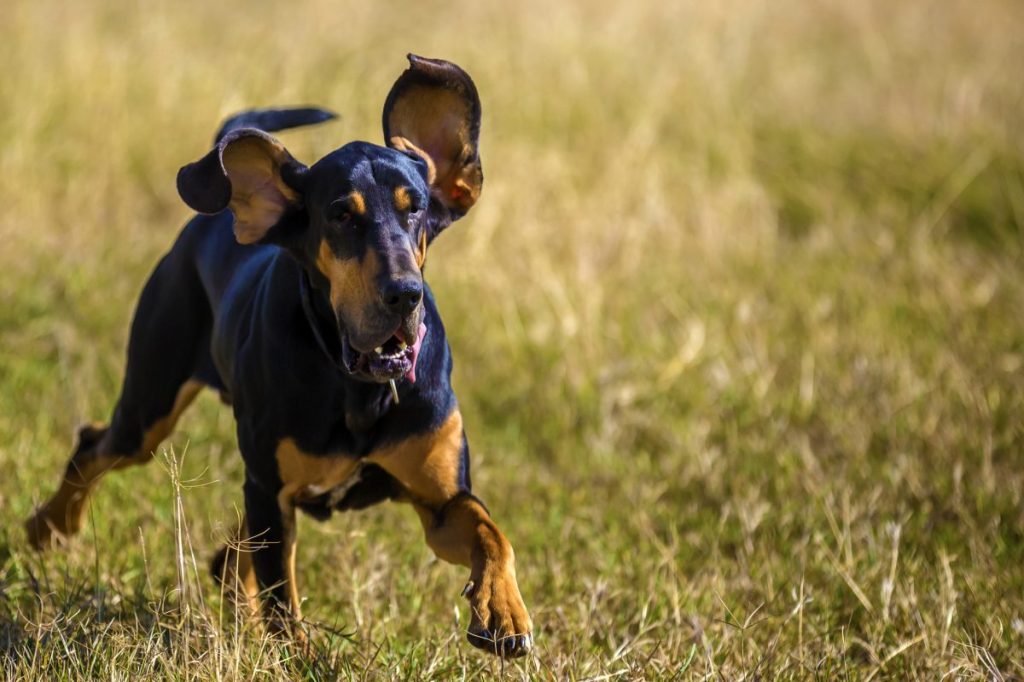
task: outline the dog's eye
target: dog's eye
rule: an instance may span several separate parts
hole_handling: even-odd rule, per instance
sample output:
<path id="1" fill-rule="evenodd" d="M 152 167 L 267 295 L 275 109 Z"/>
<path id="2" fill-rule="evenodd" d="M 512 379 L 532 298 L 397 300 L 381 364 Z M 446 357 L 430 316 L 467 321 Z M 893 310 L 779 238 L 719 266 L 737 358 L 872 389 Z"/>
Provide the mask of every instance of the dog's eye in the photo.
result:
<path id="1" fill-rule="evenodd" d="M 325 217 L 328 222 L 341 226 L 346 225 L 350 222 L 352 217 L 348 205 L 346 201 L 339 200 L 331 203 L 325 210 Z"/>

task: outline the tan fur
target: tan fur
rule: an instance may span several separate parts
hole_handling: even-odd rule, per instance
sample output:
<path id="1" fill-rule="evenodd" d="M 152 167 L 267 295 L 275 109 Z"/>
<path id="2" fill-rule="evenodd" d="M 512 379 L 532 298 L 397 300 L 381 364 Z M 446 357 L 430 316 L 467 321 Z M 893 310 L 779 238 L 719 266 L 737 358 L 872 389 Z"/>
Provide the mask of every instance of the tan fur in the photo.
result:
<path id="1" fill-rule="evenodd" d="M 201 382 L 194 380 L 188 380 L 180 387 L 170 414 L 154 423 L 144 434 L 141 456 L 147 457 L 153 453 L 163 440 L 167 438 L 173 431 L 184 410 L 189 406 L 204 387 Z"/>
<path id="2" fill-rule="evenodd" d="M 283 485 L 281 493 L 288 502 L 292 504 L 313 498 L 342 484 L 353 474 L 358 465 L 358 460 L 343 453 L 321 456 L 313 455 L 303 452 L 292 438 L 284 438 L 278 445 L 275 454 L 278 466 L 278 471 Z"/>
<path id="3" fill-rule="evenodd" d="M 277 500 L 281 512 L 282 530 L 282 550 L 284 578 L 288 595 L 290 614 L 296 621 L 301 619 L 301 601 L 298 591 L 296 565 L 297 545 L 297 521 L 294 501 L 285 487 L 279 492 Z"/>
<path id="4" fill-rule="evenodd" d="M 335 310 L 342 310 L 346 318 L 345 322 L 355 328 L 361 327 L 367 311 L 379 295 L 375 282 L 380 268 L 379 260 L 372 249 L 367 251 L 365 256 L 361 262 L 354 258 L 340 259 L 334 254 L 326 240 L 321 240 L 316 263 L 317 268 L 328 280 L 330 284 L 329 298 Z"/>
<path id="5" fill-rule="evenodd" d="M 465 212 L 477 202 L 482 186 L 482 175 L 478 161 L 468 161 L 475 156 L 471 142 L 469 125 L 471 119 L 469 105 L 457 92 L 426 86 L 417 86 L 407 89 L 394 104 L 388 119 L 392 134 L 391 143 L 396 148 L 412 151 L 428 159 L 435 170 L 430 182 L 441 201 Z"/>
<path id="6" fill-rule="evenodd" d="M 472 586 L 467 595 L 472 611 L 470 633 L 489 632 L 498 638 L 531 633 L 532 623 L 517 584 L 513 549 L 508 541 L 480 504 L 468 497 L 460 497 L 447 506 L 439 523 L 434 509 L 418 504 L 414 505 L 423 526 L 427 543 L 440 559 L 471 568 L 470 579 Z"/>
<path id="7" fill-rule="evenodd" d="M 189 380 L 180 387 L 170 413 L 157 421 L 146 430 L 140 450 L 132 453 L 115 453 L 110 449 L 109 434 L 105 427 L 85 427 L 80 432 L 80 445 L 68 464 L 65 476 L 55 494 L 26 524 L 30 543 L 40 549 L 65 539 L 82 529 L 89 496 L 101 477 L 108 471 L 146 462 L 158 446 L 173 430 L 182 413 L 204 387 L 199 381 Z M 97 438 L 95 443 L 85 442 L 92 438 Z"/>
<path id="8" fill-rule="evenodd" d="M 406 187 L 400 186 L 394 189 L 393 196 L 393 202 L 397 210 L 402 212 L 407 211 L 411 208 L 411 199 Z"/>
<path id="9" fill-rule="evenodd" d="M 417 266 L 421 271 L 425 265 L 428 243 L 428 238 L 427 229 L 425 228 L 421 230 L 421 231 L 418 249 L 416 253 L 416 260 Z"/>
<path id="10" fill-rule="evenodd" d="M 259 538 L 250 538 L 244 519 L 235 537 L 226 548 L 222 580 L 225 591 L 232 601 L 249 616 L 254 617 L 259 614 L 259 605 L 258 601 L 259 587 L 252 560 L 252 551 L 260 542 Z"/>
<path id="11" fill-rule="evenodd" d="M 460 412 L 455 409 L 438 429 L 429 433 L 415 436 L 372 452 L 366 460 L 380 466 L 399 481 L 415 500 L 429 506 L 439 506 L 458 492 L 458 481 L 463 431 L 463 424 Z"/>
<path id="12" fill-rule="evenodd" d="M 366 212 L 366 203 L 364 197 L 360 192 L 354 190 L 348 195 L 347 199 L 349 208 L 352 213 L 358 216 L 363 216 Z"/>
<path id="13" fill-rule="evenodd" d="M 232 185 L 232 196 L 229 204 L 235 219 L 234 231 L 238 242 L 244 244 L 256 242 L 264 236 L 269 228 L 276 224 L 288 207 L 301 201 L 300 196 L 284 182 L 280 174 L 280 166 L 291 157 L 282 145 L 257 137 L 243 137 L 229 144 L 224 151 L 222 159 Z"/>
<path id="14" fill-rule="evenodd" d="M 283 484 L 277 498 L 282 517 L 283 533 L 282 543 L 283 567 L 288 594 L 291 616 L 297 620 L 301 619 L 301 602 L 298 590 L 296 565 L 297 545 L 297 532 L 296 503 L 318 496 L 344 483 L 355 471 L 358 465 L 357 460 L 344 454 L 317 456 L 303 452 L 291 438 L 285 438 L 278 445 L 276 452 L 279 475 Z"/>
<path id="15" fill-rule="evenodd" d="M 427 166 L 427 181 L 430 186 L 434 185 L 437 175 L 437 173 L 434 161 L 428 153 L 418 147 L 405 137 L 399 136 L 394 136 L 390 138 L 389 142 L 392 147 L 401 151 L 406 151 L 411 152 L 423 159 Z"/>
<path id="16" fill-rule="evenodd" d="M 428 545 L 443 560 L 470 568 L 473 586 L 468 595 L 472 609 L 471 633 L 490 633 L 498 638 L 530 633 L 533 627 L 516 582 L 514 554 L 511 545 L 483 507 L 471 497 L 459 496 L 459 472 L 463 431 L 462 417 L 456 409 L 435 432 L 413 437 L 371 453 L 368 460 L 381 466 L 403 485 L 421 521 Z"/>

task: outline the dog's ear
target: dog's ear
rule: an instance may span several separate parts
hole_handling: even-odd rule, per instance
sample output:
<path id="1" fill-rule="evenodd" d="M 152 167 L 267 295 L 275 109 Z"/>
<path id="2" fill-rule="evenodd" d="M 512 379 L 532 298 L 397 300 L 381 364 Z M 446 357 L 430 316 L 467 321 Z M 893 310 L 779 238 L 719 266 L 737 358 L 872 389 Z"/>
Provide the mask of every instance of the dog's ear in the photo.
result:
<path id="1" fill-rule="evenodd" d="M 200 214 L 216 214 L 229 207 L 235 217 L 234 230 L 237 241 L 243 244 L 258 242 L 290 211 L 302 207 L 302 199 L 299 189 L 306 167 L 294 159 L 281 143 L 269 134 L 255 128 L 243 128 L 232 131 L 222 138 L 211 152 L 201 159 L 180 169 L 177 178 L 178 191 L 185 203 Z"/>
<path id="2" fill-rule="evenodd" d="M 415 155 L 425 162 L 431 192 L 432 236 L 467 212 L 479 198 L 483 181 L 482 167 L 478 152 L 481 106 L 476 87 L 468 74 L 455 64 L 440 59 L 429 59 L 409 54 L 410 67 L 395 82 L 385 102 L 383 114 L 383 128 L 387 146 Z"/>

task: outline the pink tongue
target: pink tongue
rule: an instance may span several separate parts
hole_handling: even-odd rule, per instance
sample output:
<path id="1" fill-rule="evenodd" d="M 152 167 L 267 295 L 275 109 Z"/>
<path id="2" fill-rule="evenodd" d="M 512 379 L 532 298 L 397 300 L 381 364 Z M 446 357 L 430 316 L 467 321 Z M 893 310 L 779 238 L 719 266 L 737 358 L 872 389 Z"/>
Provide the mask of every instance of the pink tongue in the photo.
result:
<path id="1" fill-rule="evenodd" d="M 427 328 L 425 324 L 421 323 L 419 327 L 417 340 L 412 346 L 413 355 L 412 360 L 412 367 L 406 375 L 406 378 L 412 383 L 416 383 L 416 374 L 415 374 L 418 356 Z"/>

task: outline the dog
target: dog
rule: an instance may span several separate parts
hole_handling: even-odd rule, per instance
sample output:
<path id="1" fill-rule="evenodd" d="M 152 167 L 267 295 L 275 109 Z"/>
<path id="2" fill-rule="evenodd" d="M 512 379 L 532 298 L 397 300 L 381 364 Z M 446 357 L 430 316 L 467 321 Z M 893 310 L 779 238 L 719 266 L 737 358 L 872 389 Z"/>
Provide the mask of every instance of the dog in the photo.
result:
<path id="1" fill-rule="evenodd" d="M 423 275 L 428 248 L 437 236 L 476 204 L 484 181 L 478 147 L 482 105 L 470 75 L 453 63 L 409 54 L 409 65 L 392 86 L 383 109 L 384 147 L 356 140 L 306 167 L 269 133 L 334 118 L 323 109 L 276 109 L 247 111 L 225 122 L 210 153 L 178 171 L 177 188 L 184 202 L 196 212 L 145 284 L 132 322 L 123 387 L 109 424 L 83 427 L 57 492 L 25 524 L 31 546 L 41 550 L 63 542 L 82 528 L 89 496 L 105 473 L 147 461 L 203 387 L 214 388 L 234 411 L 239 446 L 245 465 L 244 518 L 237 543 L 230 543 L 214 558 L 214 572 L 269 626 L 301 638 L 301 611 L 296 575 L 296 510 L 323 521 L 335 511 L 358 509 L 389 499 L 410 503 L 422 523 L 427 543 L 439 558 L 471 569 L 464 592 L 473 610 L 467 636 L 472 645 L 505 657 L 523 656 L 533 647 L 532 623 L 517 585 L 513 548 L 471 489 L 469 449 L 451 380 L 452 360 L 442 321 Z"/>

